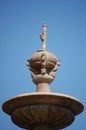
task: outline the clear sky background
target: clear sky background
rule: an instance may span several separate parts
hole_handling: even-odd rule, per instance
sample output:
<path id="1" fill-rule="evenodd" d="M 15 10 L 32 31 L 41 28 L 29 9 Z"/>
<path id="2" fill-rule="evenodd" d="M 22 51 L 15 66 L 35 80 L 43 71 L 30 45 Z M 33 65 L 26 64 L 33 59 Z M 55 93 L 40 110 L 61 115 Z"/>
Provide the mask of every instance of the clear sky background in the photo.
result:
<path id="1" fill-rule="evenodd" d="M 0 130 L 20 130 L 22 129 L 13 124 L 9 116 L 3 112 L 1 107 L 3 102 L 12 97 L 21 94 L 35 91 L 35 86 L 32 82 L 31 75 L 26 65 L 26 62 L 29 57 L 38 50 L 41 49 L 42 45 L 39 35 L 42 30 L 42 23 L 46 22 L 48 26 L 47 37 L 47 49 L 54 53 L 60 60 L 61 64 L 57 72 L 57 76 L 54 81 L 51 85 L 51 92 L 57 92 L 70 95 L 79 99 L 86 107 L 86 0 L 0 0 Z M 77 116 L 73 124 L 64 129 L 66 130 L 86 130 L 86 109 L 84 112 Z"/>

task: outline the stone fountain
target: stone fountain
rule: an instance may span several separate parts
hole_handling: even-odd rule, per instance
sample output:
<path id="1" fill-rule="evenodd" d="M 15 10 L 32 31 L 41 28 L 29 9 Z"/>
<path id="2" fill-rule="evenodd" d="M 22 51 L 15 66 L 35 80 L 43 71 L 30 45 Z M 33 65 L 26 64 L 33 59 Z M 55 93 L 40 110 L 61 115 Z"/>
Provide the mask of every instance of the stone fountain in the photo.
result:
<path id="1" fill-rule="evenodd" d="M 14 123 L 18 126 L 25 129 L 30 130 L 57 130 L 62 129 L 68 126 L 73 123 L 74 120 L 76 115 L 80 114 L 83 111 L 84 107 L 82 103 L 77 99 L 68 95 L 63 94 L 55 93 L 50 92 L 50 83 L 54 80 L 56 71 L 60 65 L 60 61 L 59 60 L 54 54 L 47 50 L 46 49 L 46 35 L 47 27 L 44 23 L 42 34 L 41 32 L 40 37 L 42 41 L 42 49 L 37 51 L 37 52 L 30 57 L 27 61 L 27 65 L 32 73 L 31 74 L 33 82 L 36 84 L 36 92 L 23 94 L 21 95 L 16 96 L 8 100 L 5 103 L 4 102 L 2 107 L 4 112 L 10 115 L 13 122 Z"/>

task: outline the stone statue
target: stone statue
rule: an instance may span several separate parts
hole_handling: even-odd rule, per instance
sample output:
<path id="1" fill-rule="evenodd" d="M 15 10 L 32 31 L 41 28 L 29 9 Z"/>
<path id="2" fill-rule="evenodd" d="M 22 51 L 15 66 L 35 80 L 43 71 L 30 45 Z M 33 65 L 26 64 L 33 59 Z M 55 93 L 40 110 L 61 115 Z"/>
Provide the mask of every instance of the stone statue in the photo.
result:
<path id="1" fill-rule="evenodd" d="M 43 31 L 40 35 L 40 39 L 42 40 L 42 49 L 45 50 L 46 50 L 46 35 L 47 27 L 45 23 L 42 27 L 43 27 Z"/>

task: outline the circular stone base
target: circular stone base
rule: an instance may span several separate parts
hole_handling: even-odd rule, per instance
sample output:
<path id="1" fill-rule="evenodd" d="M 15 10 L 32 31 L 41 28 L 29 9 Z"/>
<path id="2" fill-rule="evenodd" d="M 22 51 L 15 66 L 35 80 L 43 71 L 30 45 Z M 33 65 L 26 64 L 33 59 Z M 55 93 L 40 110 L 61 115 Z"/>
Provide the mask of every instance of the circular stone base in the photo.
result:
<path id="1" fill-rule="evenodd" d="M 28 130 L 56 130 L 64 128 L 71 124 L 74 120 L 75 116 L 76 115 L 82 112 L 84 107 L 83 106 L 80 102 L 80 101 L 70 96 L 61 94 L 51 93 L 38 92 L 34 93 L 29 93 L 21 95 L 19 95 L 11 99 L 10 99 L 3 104 L 3 109 L 7 114 L 11 115 L 11 118 L 13 122 L 17 125 L 22 128 L 24 128 Z"/>

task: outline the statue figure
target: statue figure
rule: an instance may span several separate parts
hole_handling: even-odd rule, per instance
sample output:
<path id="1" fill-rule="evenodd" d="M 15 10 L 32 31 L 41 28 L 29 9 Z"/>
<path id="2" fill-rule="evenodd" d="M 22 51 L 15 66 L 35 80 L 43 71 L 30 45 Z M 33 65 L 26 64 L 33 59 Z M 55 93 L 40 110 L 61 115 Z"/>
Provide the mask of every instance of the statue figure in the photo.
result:
<path id="1" fill-rule="evenodd" d="M 40 35 L 40 39 L 42 40 L 42 49 L 45 50 L 46 50 L 46 35 L 47 27 L 45 23 L 42 27 L 43 27 L 43 31 Z"/>

